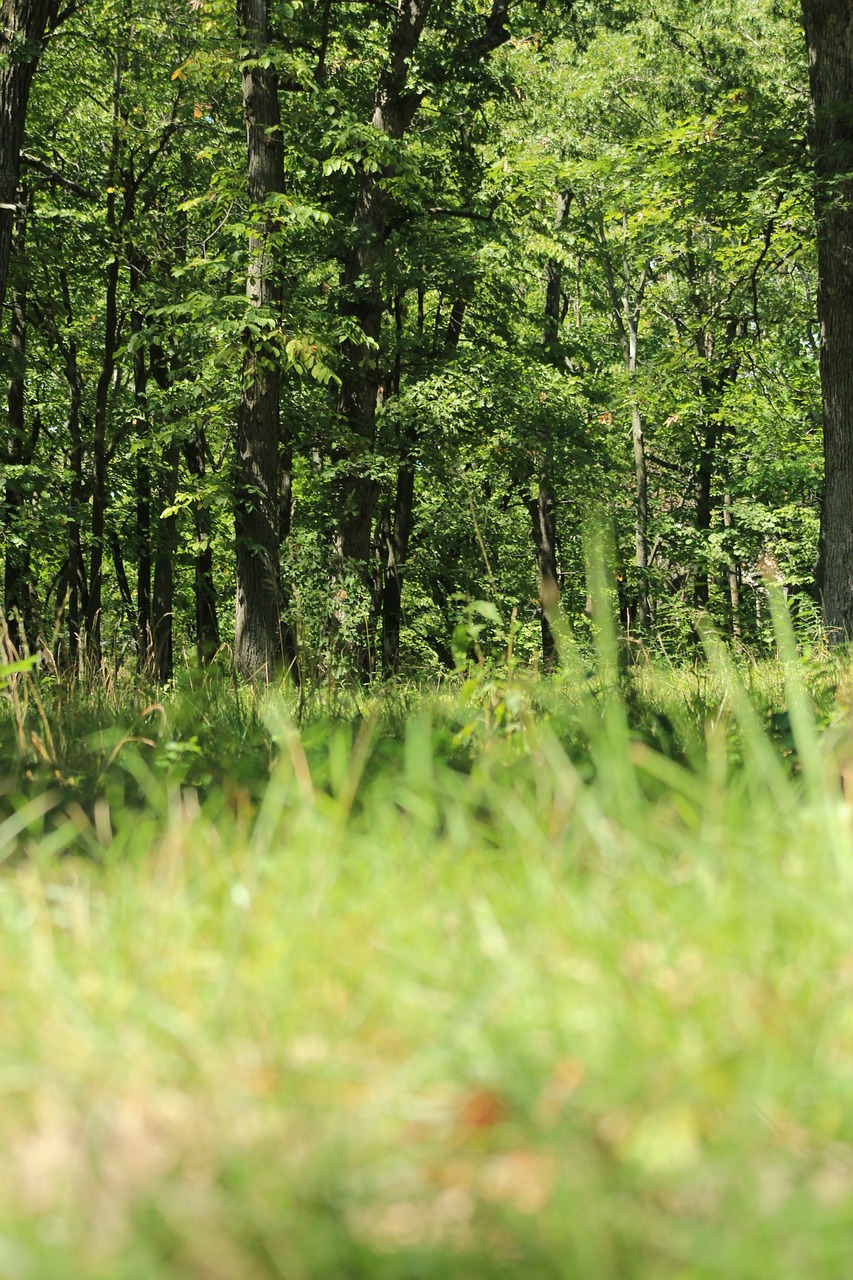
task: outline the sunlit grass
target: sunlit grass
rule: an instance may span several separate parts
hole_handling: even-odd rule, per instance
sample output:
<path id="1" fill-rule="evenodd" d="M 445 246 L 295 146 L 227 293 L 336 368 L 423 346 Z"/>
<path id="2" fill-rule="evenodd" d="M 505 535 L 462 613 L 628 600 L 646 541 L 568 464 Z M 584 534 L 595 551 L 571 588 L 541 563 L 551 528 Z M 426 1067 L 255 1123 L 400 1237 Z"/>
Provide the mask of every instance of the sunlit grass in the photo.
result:
<path id="1" fill-rule="evenodd" d="M 295 694 L 238 697 L 228 685 L 153 700 L 128 691 L 108 708 L 42 691 L 43 713 L 31 701 L 0 824 L 6 868 L 0 881 L 0 1275 L 11 1280 L 266 1280 L 576 1277 L 580 1280 L 841 1277 L 847 1273 L 853 1210 L 853 828 L 845 789 L 851 753 L 841 664 L 804 671 L 819 702 L 814 714 L 795 659 L 738 675 L 713 645 L 711 663 L 687 670 L 654 666 L 621 683 L 598 670 L 548 686 L 486 674 L 431 698 L 411 690 L 343 708 L 299 710 Z"/>

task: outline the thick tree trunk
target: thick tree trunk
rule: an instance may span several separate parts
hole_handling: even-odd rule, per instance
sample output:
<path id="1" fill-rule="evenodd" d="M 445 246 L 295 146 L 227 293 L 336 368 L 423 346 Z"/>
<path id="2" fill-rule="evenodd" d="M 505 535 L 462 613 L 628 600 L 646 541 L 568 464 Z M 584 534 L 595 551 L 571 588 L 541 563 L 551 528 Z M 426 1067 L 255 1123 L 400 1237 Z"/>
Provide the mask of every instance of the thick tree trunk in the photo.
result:
<path id="1" fill-rule="evenodd" d="M 453 304 L 448 322 L 445 338 L 445 351 L 454 351 L 458 345 L 461 334 L 467 303 L 466 298 L 459 298 Z"/>
<path id="2" fill-rule="evenodd" d="M 26 487 L 20 474 L 11 473 L 5 482 L 3 528 L 5 542 L 4 604 L 9 638 L 14 650 L 19 651 L 28 643 L 34 644 L 35 592 L 32 579 L 29 534 L 25 523 Z M 36 439 L 35 433 L 27 433 L 25 415 L 25 378 L 27 331 L 27 306 L 26 287 L 22 284 L 12 290 L 10 338 L 11 371 L 8 387 L 8 416 L 6 450 L 6 463 L 11 468 L 22 468 L 31 461 Z M 23 237 L 23 217 L 18 232 Z"/>
<path id="3" fill-rule="evenodd" d="M 281 355 L 277 336 L 246 332 L 242 387 L 238 416 L 235 503 L 236 576 L 237 580 L 234 659 L 237 670 L 250 679 L 269 680 L 282 663 L 278 517 L 279 495 L 278 464 L 280 422 Z M 284 173 L 277 72 L 274 65 L 260 65 L 270 41 L 268 0 L 239 0 L 238 10 L 251 54 L 241 79 L 247 131 L 249 199 L 256 212 L 284 190 Z M 281 305 L 280 269 L 276 261 L 274 238 L 275 216 L 271 209 L 261 216 L 249 240 L 248 303 L 258 311 L 261 326 L 278 322 Z"/>
<path id="4" fill-rule="evenodd" d="M 808 50 L 812 108 L 811 138 L 817 181 L 818 310 L 821 333 L 820 360 L 824 421 L 825 490 L 822 514 L 822 585 L 825 622 L 833 642 L 853 638 L 853 8 L 848 0 L 801 0 Z"/>
<path id="5" fill-rule="evenodd" d="M 56 19 L 59 7 L 59 0 L 3 0 L 0 4 L 0 317 L 4 309 L 13 231 L 17 211 L 21 153 L 30 89 L 47 31 Z"/>
<path id="6" fill-rule="evenodd" d="M 19 201 L 20 161 L 30 90 L 47 31 L 56 18 L 59 6 L 58 0 L 3 0 L 0 4 L 0 331 L 2 335 L 14 227 L 21 209 Z M 14 465 L 24 461 L 24 363 L 26 336 L 26 312 L 24 296 L 20 291 L 12 301 L 11 339 L 12 368 L 8 396 L 9 411 L 7 458 Z M 25 629 L 30 625 L 32 612 L 29 548 L 25 545 L 16 548 L 7 540 L 5 572 L 5 604 L 13 643 L 20 643 L 19 623 Z M 11 480 L 5 487 L 6 522 L 21 516 L 24 492 L 19 480 Z"/>
<path id="7" fill-rule="evenodd" d="M 543 458 L 539 468 L 537 497 L 528 503 L 540 584 L 540 619 L 543 662 L 546 668 L 555 665 L 558 655 L 555 639 L 548 615 L 554 613 L 559 606 L 560 596 L 560 578 L 557 551 L 557 533 L 554 494 L 550 483 L 549 468 Z"/>

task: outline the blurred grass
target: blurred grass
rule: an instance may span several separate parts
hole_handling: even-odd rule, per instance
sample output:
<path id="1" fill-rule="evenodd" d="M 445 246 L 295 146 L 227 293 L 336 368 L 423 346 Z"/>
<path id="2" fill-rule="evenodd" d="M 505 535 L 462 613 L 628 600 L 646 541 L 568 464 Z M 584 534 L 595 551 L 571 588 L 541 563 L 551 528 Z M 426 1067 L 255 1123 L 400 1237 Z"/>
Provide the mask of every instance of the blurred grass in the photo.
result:
<path id="1" fill-rule="evenodd" d="M 505 1276 L 573 1280 L 847 1277 L 853 1216 L 853 977 L 850 674 L 842 659 L 803 661 L 784 641 L 781 661 L 741 672 L 709 641 L 710 660 L 691 668 L 581 669 L 580 659 L 549 683 L 485 672 L 441 691 L 253 696 L 216 677 L 157 698 L 134 685 L 91 694 L 19 672 L 6 678 L 0 736 L 9 771 L 0 804 L 0 1277 L 10 1280 L 478 1280 Z"/>

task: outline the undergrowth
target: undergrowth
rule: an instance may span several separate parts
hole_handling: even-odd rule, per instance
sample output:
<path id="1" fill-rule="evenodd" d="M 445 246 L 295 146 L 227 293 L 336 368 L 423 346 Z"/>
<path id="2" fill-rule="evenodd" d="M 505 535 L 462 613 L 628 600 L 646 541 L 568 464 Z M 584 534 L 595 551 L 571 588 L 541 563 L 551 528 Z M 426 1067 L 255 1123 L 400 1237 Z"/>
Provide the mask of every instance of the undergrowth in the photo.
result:
<path id="1" fill-rule="evenodd" d="M 0 728 L 7 773 L 0 804 L 0 1144 L 0 1276 L 14 1280 L 349 1280 L 485 1280 L 499 1276 L 599 1280 L 796 1280 L 847 1275 L 853 1194 L 853 989 L 850 674 L 843 658 L 803 659 L 779 617 L 780 661 L 740 668 L 709 638 L 707 657 L 690 668 L 650 662 L 626 669 L 604 640 L 595 661 L 565 647 L 563 669 L 549 680 L 478 666 L 435 689 L 246 691 L 220 673 L 185 677 L 165 694 L 127 683 L 93 692 L 24 670 L 6 671 Z"/>

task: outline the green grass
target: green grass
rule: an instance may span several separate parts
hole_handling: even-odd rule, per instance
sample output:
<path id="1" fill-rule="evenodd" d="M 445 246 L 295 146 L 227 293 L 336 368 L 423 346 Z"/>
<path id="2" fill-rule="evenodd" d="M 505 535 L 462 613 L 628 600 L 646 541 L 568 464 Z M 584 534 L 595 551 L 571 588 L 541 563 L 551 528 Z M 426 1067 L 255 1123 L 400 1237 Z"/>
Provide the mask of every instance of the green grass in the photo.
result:
<path id="1" fill-rule="evenodd" d="M 797 1280 L 848 1276 L 853 1210 L 853 814 L 843 786 L 853 775 L 846 669 L 839 662 L 800 664 L 790 655 L 741 679 L 719 655 L 705 668 L 644 668 L 629 682 L 573 671 L 546 686 L 483 676 L 430 697 L 418 693 L 252 698 L 223 683 L 178 690 L 159 703 L 133 687 L 94 697 L 19 675 L 8 680 L 0 735 L 10 767 L 0 809 L 0 1276 L 9 1280 L 471 1280 L 508 1276 L 548 1280 Z"/>

